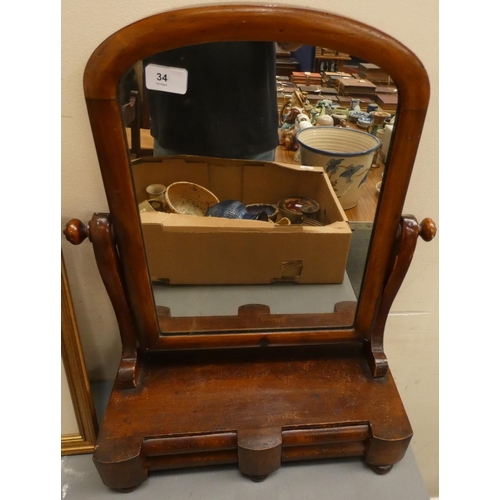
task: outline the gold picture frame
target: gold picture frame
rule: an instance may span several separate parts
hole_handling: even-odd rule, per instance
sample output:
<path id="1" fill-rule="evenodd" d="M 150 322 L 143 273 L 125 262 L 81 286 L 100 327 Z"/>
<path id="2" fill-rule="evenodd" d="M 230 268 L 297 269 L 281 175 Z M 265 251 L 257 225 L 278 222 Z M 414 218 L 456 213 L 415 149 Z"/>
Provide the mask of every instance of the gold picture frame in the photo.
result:
<path id="1" fill-rule="evenodd" d="M 62 395 L 61 399 L 62 409 L 61 455 L 74 455 L 94 452 L 98 427 L 96 414 L 91 392 L 82 348 L 74 312 L 73 304 L 63 256 L 61 256 L 61 341 L 62 363 Z M 63 427 L 71 428 L 71 432 L 64 433 Z"/>

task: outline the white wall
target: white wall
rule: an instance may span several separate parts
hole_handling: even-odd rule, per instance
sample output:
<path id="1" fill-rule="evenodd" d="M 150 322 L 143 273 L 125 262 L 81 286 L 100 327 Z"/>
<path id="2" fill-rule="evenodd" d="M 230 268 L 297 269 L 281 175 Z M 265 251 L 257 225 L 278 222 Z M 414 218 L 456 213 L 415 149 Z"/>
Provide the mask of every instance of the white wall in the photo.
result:
<path id="1" fill-rule="evenodd" d="M 116 30 L 141 18 L 170 9 L 214 3 L 202 1 L 174 0 L 149 0 L 143 3 L 132 0 L 108 0 L 102 3 L 91 0 L 62 0 L 62 204 L 61 229 L 69 219 L 76 217 L 87 223 L 94 212 L 108 211 L 84 101 L 82 80 L 85 64 L 96 46 Z M 419 242 L 412 266 L 393 307 L 387 328 L 386 349 L 391 367 L 414 430 L 412 445 L 430 495 L 438 497 L 438 237 L 431 243 Z M 272 3 L 317 9 L 346 16 L 369 24 L 393 36 L 411 49 L 423 62 L 431 80 L 431 101 L 405 209 L 420 220 L 430 215 L 438 223 L 438 0 L 381 0 L 374 2 L 359 0 L 310 0 L 306 3 L 300 0 L 276 1 Z M 110 380 L 114 378 L 120 354 L 119 335 L 112 308 L 97 271 L 91 245 L 87 243 L 74 247 L 63 240 L 62 245 L 80 333 L 91 380 Z"/>

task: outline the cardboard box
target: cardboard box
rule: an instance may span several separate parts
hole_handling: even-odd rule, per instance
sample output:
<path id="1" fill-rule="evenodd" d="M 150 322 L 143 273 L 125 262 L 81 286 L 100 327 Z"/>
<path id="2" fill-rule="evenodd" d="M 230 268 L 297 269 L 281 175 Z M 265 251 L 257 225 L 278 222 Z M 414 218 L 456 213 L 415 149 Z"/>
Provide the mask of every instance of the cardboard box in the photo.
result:
<path id="1" fill-rule="evenodd" d="M 199 184 L 209 189 L 221 200 L 235 199 L 245 203 L 277 203 L 280 199 L 291 196 L 314 198 L 320 205 L 320 219 L 325 225 L 320 227 L 296 225 L 282 226 L 268 222 L 205 217 L 148 211 L 140 213 L 149 269 L 152 279 L 175 284 L 260 284 L 287 281 L 301 283 L 343 283 L 352 233 L 346 216 L 322 168 L 264 162 L 207 158 L 191 156 L 144 158 L 131 162 L 138 205 L 147 199 L 146 186 L 159 182 L 166 186 L 177 181 L 187 181 Z"/>

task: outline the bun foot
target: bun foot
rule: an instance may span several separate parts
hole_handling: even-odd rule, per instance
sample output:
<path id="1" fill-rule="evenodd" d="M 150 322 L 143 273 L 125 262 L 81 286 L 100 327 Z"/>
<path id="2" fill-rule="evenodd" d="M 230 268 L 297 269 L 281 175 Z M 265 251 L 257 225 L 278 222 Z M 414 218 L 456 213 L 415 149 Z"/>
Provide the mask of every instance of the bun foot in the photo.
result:
<path id="1" fill-rule="evenodd" d="M 268 476 L 269 475 L 250 475 L 246 476 L 249 477 L 252 481 L 257 482 L 261 482 L 265 480 Z"/>
<path id="2" fill-rule="evenodd" d="M 238 468 L 240 472 L 255 482 L 261 482 L 270 474 L 279 468 L 281 463 L 282 443 L 281 428 L 277 427 L 273 428 L 249 429 L 238 430 Z"/>
<path id="3" fill-rule="evenodd" d="M 139 485 L 135 486 L 126 488 L 121 488 L 115 489 L 113 490 L 122 493 L 128 493 L 133 491 L 137 489 Z"/>
<path id="4" fill-rule="evenodd" d="M 376 473 L 380 475 L 382 475 L 386 474 L 392 470 L 393 466 L 394 465 L 380 465 L 368 464 L 371 469 Z"/>

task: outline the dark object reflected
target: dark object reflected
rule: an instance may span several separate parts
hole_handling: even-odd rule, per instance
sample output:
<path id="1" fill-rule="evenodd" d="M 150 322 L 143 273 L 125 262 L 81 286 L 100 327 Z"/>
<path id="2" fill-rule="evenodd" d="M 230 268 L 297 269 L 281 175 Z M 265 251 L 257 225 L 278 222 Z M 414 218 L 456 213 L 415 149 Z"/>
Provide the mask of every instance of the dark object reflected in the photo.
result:
<path id="1" fill-rule="evenodd" d="M 266 223 L 269 219 L 265 210 L 255 211 L 249 211 L 242 202 L 235 200 L 224 200 L 212 206 L 206 211 L 205 215 L 209 217 L 219 217 L 233 219 L 242 219 L 266 221 Z"/>
<path id="2" fill-rule="evenodd" d="M 150 64 L 186 69 L 188 77 L 187 91 L 184 95 L 147 89 L 147 96 L 151 118 L 151 133 L 162 148 L 176 154 L 187 154 L 228 158 L 248 158 L 253 155 L 274 149 L 278 146 L 278 123 L 275 62 L 276 58 L 274 42 L 219 42 L 185 47 L 156 54 L 144 60 L 144 67 Z"/>

